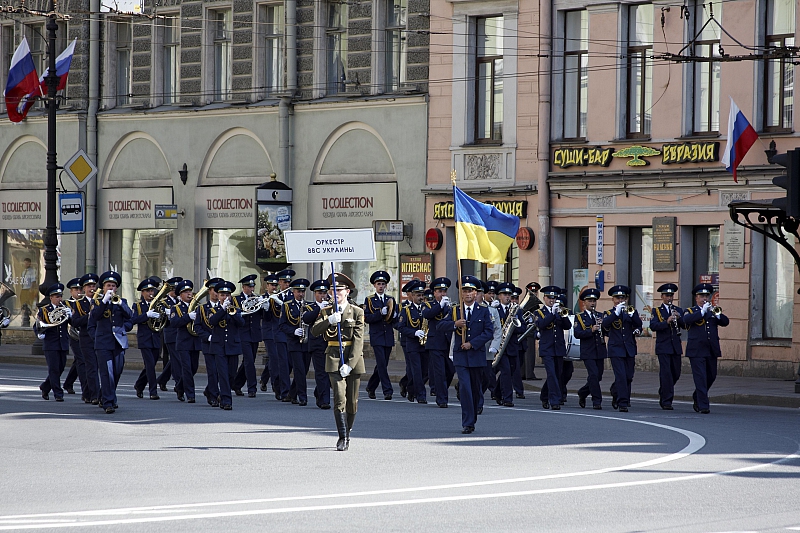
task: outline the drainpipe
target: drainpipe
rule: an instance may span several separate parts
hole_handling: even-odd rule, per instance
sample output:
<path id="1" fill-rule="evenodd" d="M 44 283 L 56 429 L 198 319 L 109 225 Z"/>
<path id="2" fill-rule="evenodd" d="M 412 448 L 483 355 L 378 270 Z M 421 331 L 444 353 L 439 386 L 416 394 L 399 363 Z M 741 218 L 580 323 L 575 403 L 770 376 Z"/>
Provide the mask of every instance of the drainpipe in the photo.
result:
<path id="1" fill-rule="evenodd" d="M 286 91 L 279 104 L 279 148 L 281 155 L 281 166 L 280 179 L 288 185 L 292 186 L 291 160 L 292 156 L 290 136 L 291 129 L 290 124 L 292 101 L 297 89 L 297 33 L 296 0 L 286 0 L 285 4 L 286 14 L 286 59 L 287 63 L 286 76 Z"/>
<path id="2" fill-rule="evenodd" d="M 550 142 L 551 94 L 551 56 L 552 44 L 551 40 L 552 20 L 551 0 L 540 0 L 539 22 L 540 24 L 538 78 L 539 103 L 538 116 L 538 162 L 537 166 L 538 174 L 538 211 L 539 229 L 538 244 L 539 282 L 542 286 L 551 285 L 550 224 L 550 195 L 548 182 Z"/>
<path id="3" fill-rule="evenodd" d="M 98 138 L 97 117 L 99 105 L 100 57 L 100 0 L 90 0 L 89 35 L 89 76 L 88 99 L 87 134 L 87 156 L 99 168 L 97 142 Z M 97 191 L 99 180 L 99 174 L 85 186 L 86 197 L 85 272 L 97 272 L 96 210 Z"/>

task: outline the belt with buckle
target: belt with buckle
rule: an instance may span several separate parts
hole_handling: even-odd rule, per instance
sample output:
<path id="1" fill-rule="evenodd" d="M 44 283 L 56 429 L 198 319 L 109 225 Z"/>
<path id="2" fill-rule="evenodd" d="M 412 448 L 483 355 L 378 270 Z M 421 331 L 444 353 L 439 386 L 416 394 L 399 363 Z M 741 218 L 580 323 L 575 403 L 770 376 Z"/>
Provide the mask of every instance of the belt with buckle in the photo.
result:
<path id="1" fill-rule="evenodd" d="M 351 341 L 342 341 L 342 346 L 346 347 L 350 346 L 354 343 Z M 337 341 L 328 341 L 328 346 L 339 346 L 339 342 Z"/>

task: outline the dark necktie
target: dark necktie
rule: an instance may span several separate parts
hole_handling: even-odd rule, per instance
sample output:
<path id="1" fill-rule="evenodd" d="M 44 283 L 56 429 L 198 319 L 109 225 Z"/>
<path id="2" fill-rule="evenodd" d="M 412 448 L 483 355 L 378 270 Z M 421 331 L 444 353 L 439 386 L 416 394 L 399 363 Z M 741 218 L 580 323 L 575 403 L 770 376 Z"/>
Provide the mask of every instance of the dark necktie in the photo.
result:
<path id="1" fill-rule="evenodd" d="M 469 306 L 466 310 L 466 321 L 469 322 L 470 322 L 471 318 L 471 309 Z"/>

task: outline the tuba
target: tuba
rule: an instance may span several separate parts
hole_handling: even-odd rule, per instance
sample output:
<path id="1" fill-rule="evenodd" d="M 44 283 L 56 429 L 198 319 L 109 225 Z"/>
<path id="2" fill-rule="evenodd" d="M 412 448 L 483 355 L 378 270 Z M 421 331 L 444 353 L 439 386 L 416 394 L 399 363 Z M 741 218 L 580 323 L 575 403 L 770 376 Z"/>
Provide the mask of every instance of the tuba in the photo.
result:
<path id="1" fill-rule="evenodd" d="M 149 308 L 151 310 L 159 313 L 159 318 L 149 318 L 147 322 L 150 329 L 155 332 L 159 332 L 166 326 L 168 317 L 167 312 L 167 307 L 164 302 L 167 293 L 174 289 L 174 285 L 170 285 L 166 281 L 162 281 L 160 288 L 156 295 L 150 303 Z"/>
<path id="2" fill-rule="evenodd" d="M 520 320 L 516 315 L 521 306 L 521 304 L 512 303 L 508 309 L 508 314 L 505 322 L 502 328 L 502 334 L 500 346 L 497 353 L 494 358 L 492 365 L 493 368 L 497 366 L 511 339 L 511 335 L 514 329 L 521 326 L 522 324 Z"/>
<path id="3" fill-rule="evenodd" d="M 209 290 L 208 283 L 209 280 L 205 280 L 204 284 L 202 289 L 196 293 L 189 304 L 187 312 L 189 313 L 195 310 L 200 304 L 200 300 L 206 295 Z M 198 336 L 198 334 L 195 330 L 193 322 L 189 322 L 186 326 L 190 334 L 194 336 Z"/>
<path id="4" fill-rule="evenodd" d="M 11 310 L 3 305 L 6 301 L 15 296 L 15 292 L 6 284 L 0 281 L 0 321 L 11 317 Z"/>

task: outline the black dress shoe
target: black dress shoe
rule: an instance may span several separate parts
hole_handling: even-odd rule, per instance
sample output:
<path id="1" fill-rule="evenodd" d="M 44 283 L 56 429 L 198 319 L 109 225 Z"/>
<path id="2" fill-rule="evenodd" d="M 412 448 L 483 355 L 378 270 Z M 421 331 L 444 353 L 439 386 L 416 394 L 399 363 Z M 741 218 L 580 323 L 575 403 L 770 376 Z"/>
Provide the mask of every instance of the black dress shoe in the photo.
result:
<path id="1" fill-rule="evenodd" d="M 205 390 L 204 389 L 203 394 L 206 398 L 208 404 L 211 405 L 213 401 L 209 392 L 207 391 L 209 390 Z"/>
<path id="2" fill-rule="evenodd" d="M 139 398 L 143 398 L 143 391 L 141 390 L 136 389 L 136 397 Z"/>
<path id="3" fill-rule="evenodd" d="M 167 391 L 168 389 L 166 385 L 167 384 L 160 384 L 159 386 L 161 391 Z"/>
<path id="4" fill-rule="evenodd" d="M 187 403 L 193 404 L 197 402 L 196 401 L 195 397 L 190 397 L 187 399 Z"/>
<path id="5" fill-rule="evenodd" d="M 64 400 L 64 398 L 62 397 L 56 397 L 55 400 L 57 402 L 63 402 Z"/>
<path id="6" fill-rule="evenodd" d="M 326 410 L 331 408 L 331 405 L 326 403 L 322 403 L 324 404 L 320 404 L 319 407 L 321 409 Z"/>
<path id="7" fill-rule="evenodd" d="M 244 394 L 240 387 L 235 389 L 233 389 L 235 393 L 236 396 L 243 396 Z"/>
<path id="8" fill-rule="evenodd" d="M 44 400 L 49 400 L 49 394 L 43 391 L 42 391 L 41 395 Z"/>
<path id="9" fill-rule="evenodd" d="M 105 408 L 105 413 L 108 414 L 113 414 L 115 411 L 116 410 L 112 407 L 107 407 L 109 408 Z"/>
<path id="10" fill-rule="evenodd" d="M 156 394 L 157 395 L 150 395 L 150 399 L 153 400 L 159 400 L 160 398 L 160 396 Z"/>
<path id="11" fill-rule="evenodd" d="M 602 410 L 602 406 L 600 405 L 594 405 L 593 408 L 595 410 Z"/>
<path id="12" fill-rule="evenodd" d="M 376 395 L 374 391 L 367 389 L 366 391 L 368 395 L 368 398 L 372 399 L 376 399 Z"/>
<path id="13" fill-rule="evenodd" d="M 550 405 L 548 401 L 543 401 L 542 403 L 542 407 L 545 409 L 550 409 Z"/>
<path id="14" fill-rule="evenodd" d="M 400 386 L 400 393 L 402 397 L 406 397 L 407 393 L 407 386 L 401 383 Z"/>
<path id="15" fill-rule="evenodd" d="M 664 410 L 674 410 L 673 406 L 671 405 L 662 404 L 661 407 Z"/>
<path id="16" fill-rule="evenodd" d="M 619 407 L 617 400 L 618 399 L 614 396 L 612 399 L 611 405 L 613 409 L 617 410 Z"/>
<path id="17" fill-rule="evenodd" d="M 218 407 L 219 407 L 219 402 L 215 400 L 213 400 L 209 402 L 210 406 L 215 408 Z"/>
<path id="18" fill-rule="evenodd" d="M 700 412 L 699 406 L 698 405 L 696 401 L 694 401 L 693 404 L 693 408 L 695 412 Z"/>
<path id="19" fill-rule="evenodd" d="M 247 396 L 249 397 L 247 398 L 254 398 L 256 397 L 256 393 L 254 392 L 249 392 Z"/>
<path id="20" fill-rule="evenodd" d="M 260 389 L 262 392 L 266 392 L 267 390 L 267 385 L 265 382 L 261 382 L 260 385 Z"/>
<path id="21" fill-rule="evenodd" d="M 407 399 L 409 402 L 413 402 L 415 401 L 415 397 L 409 394 L 408 396 L 407 394 Z"/>
<path id="22" fill-rule="evenodd" d="M 296 398 L 292 398 L 294 399 L 291 399 L 291 403 L 294 405 L 298 405 L 299 403 L 299 402 Z"/>
<path id="23" fill-rule="evenodd" d="M 177 399 L 182 402 L 185 401 L 185 398 L 183 393 L 176 393 L 177 395 Z"/>
<path id="24" fill-rule="evenodd" d="M 93 405 L 99 405 L 99 399 L 95 398 L 93 398 L 90 403 Z"/>
<path id="25" fill-rule="evenodd" d="M 504 402 L 502 405 L 505 407 L 514 407 L 514 403 L 512 402 Z"/>
<path id="26" fill-rule="evenodd" d="M 516 393 L 516 398 L 519 399 L 525 399 L 525 397 L 524 393 Z"/>
<path id="27" fill-rule="evenodd" d="M 116 411 L 119 407 L 118 404 L 114 403 L 116 404 L 113 404 L 113 407 Z"/>
<path id="28" fill-rule="evenodd" d="M 619 411 L 622 412 L 628 412 L 628 407 L 622 406 L 623 407 L 619 407 Z"/>
<path id="29" fill-rule="evenodd" d="M 392 400 L 392 395 L 390 394 L 386 394 L 388 395 L 384 395 L 384 400 Z"/>
<path id="30" fill-rule="evenodd" d="M 479 409 L 478 407 L 477 414 L 480 415 L 481 415 L 483 411 L 483 409 L 481 406 Z"/>
<path id="31" fill-rule="evenodd" d="M 291 398 L 287 396 L 287 397 L 281 399 L 281 402 L 285 403 L 289 403 L 293 401 L 292 400 Z"/>
<path id="32" fill-rule="evenodd" d="M 299 401 L 298 405 L 301 406 L 305 406 L 307 405 L 307 401 Z"/>
<path id="33" fill-rule="evenodd" d="M 702 414 L 710 414 L 710 409 L 704 409 L 700 410 L 701 415 Z M 58 399 L 57 400 L 58 402 Z"/>
<path id="34" fill-rule="evenodd" d="M 585 408 L 586 404 L 586 399 L 582 397 L 579 397 L 579 405 L 581 408 Z"/>
<path id="35" fill-rule="evenodd" d="M 561 409 L 561 405 L 552 405 L 551 408 L 553 410 L 559 410 Z"/>
<path id="36" fill-rule="evenodd" d="M 439 408 L 448 408 L 448 404 L 437 404 Z"/>
<path id="37" fill-rule="evenodd" d="M 232 405 L 228 404 L 224 405 L 222 407 L 223 410 L 232 410 Z"/>
<path id="38" fill-rule="evenodd" d="M 500 398 L 494 398 L 497 404 L 497 405 L 502 406 L 503 404 L 503 400 Z"/>
<path id="39" fill-rule="evenodd" d="M 469 434 L 473 432 L 475 430 L 470 427 L 463 427 L 462 430 L 462 434 Z"/>
<path id="40" fill-rule="evenodd" d="M 416 403 L 422 404 L 426 404 L 428 403 L 426 399 L 420 399 L 416 401 L 418 402 Z"/>
<path id="41" fill-rule="evenodd" d="M 64 389 L 66 393 L 71 394 L 75 394 L 75 392 L 73 388 L 71 387 L 66 387 L 65 385 Z"/>

